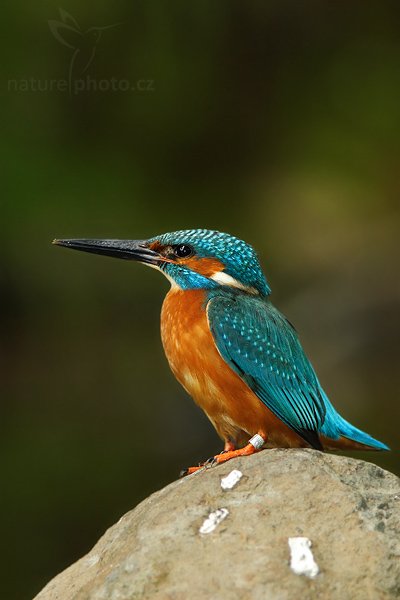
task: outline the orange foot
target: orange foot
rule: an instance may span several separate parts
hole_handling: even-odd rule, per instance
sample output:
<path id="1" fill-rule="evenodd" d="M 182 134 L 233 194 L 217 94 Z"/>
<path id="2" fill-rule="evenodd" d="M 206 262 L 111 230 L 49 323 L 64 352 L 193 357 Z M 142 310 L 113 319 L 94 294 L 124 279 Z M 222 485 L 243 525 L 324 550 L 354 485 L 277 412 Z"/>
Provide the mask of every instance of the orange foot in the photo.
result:
<path id="1" fill-rule="evenodd" d="M 220 464 L 237 457 L 251 455 L 261 450 L 266 440 L 266 435 L 257 434 L 251 438 L 251 439 L 247 445 L 240 449 L 227 449 L 233 446 L 230 441 L 225 444 L 225 450 L 196 467 L 190 467 L 181 471 L 180 476 L 181 477 L 194 473 L 202 469 Z"/>

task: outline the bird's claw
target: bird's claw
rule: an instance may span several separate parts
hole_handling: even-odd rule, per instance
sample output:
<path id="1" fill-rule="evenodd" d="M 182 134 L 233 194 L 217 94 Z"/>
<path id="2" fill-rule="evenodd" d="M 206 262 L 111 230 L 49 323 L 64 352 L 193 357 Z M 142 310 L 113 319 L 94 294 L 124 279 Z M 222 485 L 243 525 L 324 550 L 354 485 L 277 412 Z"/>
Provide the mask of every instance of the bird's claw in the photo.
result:
<path id="1" fill-rule="evenodd" d="M 221 461 L 217 458 L 231 451 L 227 450 L 222 450 L 220 453 L 207 459 L 206 461 L 199 463 L 197 467 L 191 467 L 181 470 L 179 474 L 179 478 L 182 478 L 186 476 L 194 473 L 200 470 L 211 468 L 224 461 Z"/>
<path id="2" fill-rule="evenodd" d="M 218 464 L 218 461 L 216 460 L 217 456 L 213 456 L 201 463 L 196 467 L 191 467 L 184 469 L 181 470 L 179 474 L 179 478 L 182 478 L 193 473 L 198 471 L 199 470 L 207 469 L 213 467 Z"/>
<path id="3" fill-rule="evenodd" d="M 190 475 L 200 470 L 204 470 L 205 469 L 207 465 L 204 463 L 199 463 L 199 466 L 195 467 L 189 467 L 185 469 L 182 469 L 179 474 L 179 478 L 182 478 L 188 475 Z"/>

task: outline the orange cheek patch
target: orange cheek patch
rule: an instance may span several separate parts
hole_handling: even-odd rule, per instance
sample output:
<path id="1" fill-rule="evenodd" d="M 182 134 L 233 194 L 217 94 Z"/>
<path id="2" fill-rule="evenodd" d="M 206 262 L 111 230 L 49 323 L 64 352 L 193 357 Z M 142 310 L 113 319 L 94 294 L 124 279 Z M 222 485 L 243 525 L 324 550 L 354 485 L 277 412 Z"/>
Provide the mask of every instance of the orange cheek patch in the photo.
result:
<path id="1" fill-rule="evenodd" d="M 192 257 L 185 260 L 180 261 L 180 264 L 183 264 L 192 270 L 204 276 L 209 277 L 218 272 L 222 271 L 226 266 L 218 260 L 214 258 L 200 258 Z"/>

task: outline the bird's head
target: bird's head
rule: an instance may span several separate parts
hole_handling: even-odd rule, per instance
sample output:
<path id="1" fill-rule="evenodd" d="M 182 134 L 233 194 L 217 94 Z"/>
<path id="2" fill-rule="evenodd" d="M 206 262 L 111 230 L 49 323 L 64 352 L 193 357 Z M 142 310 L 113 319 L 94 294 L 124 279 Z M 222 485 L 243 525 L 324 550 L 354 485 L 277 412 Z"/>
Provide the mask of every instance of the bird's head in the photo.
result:
<path id="1" fill-rule="evenodd" d="M 138 261 L 158 269 L 170 280 L 172 285 L 184 289 L 213 289 L 221 285 L 241 289 L 253 294 L 268 295 L 270 291 L 255 251 L 249 244 L 229 234 L 203 229 L 194 229 L 167 233 L 145 240 L 94 240 L 84 239 L 54 240 L 55 244 L 88 252 Z"/>

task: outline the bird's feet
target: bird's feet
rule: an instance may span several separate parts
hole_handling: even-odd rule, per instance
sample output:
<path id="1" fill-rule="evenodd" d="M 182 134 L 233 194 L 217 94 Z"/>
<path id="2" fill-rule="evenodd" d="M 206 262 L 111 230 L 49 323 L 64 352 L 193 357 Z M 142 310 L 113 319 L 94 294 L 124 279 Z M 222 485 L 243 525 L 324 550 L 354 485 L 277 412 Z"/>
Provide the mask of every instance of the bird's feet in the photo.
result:
<path id="1" fill-rule="evenodd" d="M 210 458 L 196 467 L 190 467 L 181 471 L 180 477 L 183 477 L 204 469 L 220 464 L 237 457 L 251 455 L 261 450 L 266 440 L 265 436 L 256 433 L 249 441 L 247 445 L 239 449 L 234 449 L 234 446 L 230 442 L 226 443 L 224 451 Z"/>

